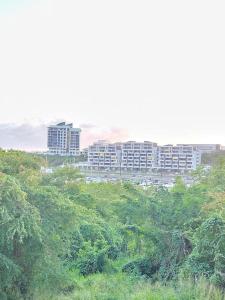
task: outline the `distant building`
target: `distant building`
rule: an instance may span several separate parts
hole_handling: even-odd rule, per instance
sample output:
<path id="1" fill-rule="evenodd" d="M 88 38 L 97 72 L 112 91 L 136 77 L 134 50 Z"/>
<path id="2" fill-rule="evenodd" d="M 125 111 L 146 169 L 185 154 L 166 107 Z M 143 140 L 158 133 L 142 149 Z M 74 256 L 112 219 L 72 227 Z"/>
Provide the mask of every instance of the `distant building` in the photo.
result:
<path id="1" fill-rule="evenodd" d="M 67 124 L 64 122 L 58 124 L 49 126 L 48 129 L 48 149 L 49 149 L 48 153 L 53 155 L 70 156 L 74 156 L 79 155 L 80 151 L 80 135 L 81 129 L 77 128 L 73 128 L 73 124 Z"/>
<path id="2" fill-rule="evenodd" d="M 197 150 L 201 152 L 201 154 L 205 153 L 209 153 L 222 150 L 222 146 L 219 144 L 178 144 L 178 146 L 191 146 Z"/>
<path id="3" fill-rule="evenodd" d="M 201 162 L 201 154 L 199 150 L 198 150 L 194 147 L 190 145 L 175 145 L 177 146 L 169 145 L 164 145 L 166 146 L 162 146 L 158 147 L 157 155 L 158 157 L 158 161 L 157 168 L 161 170 L 170 170 L 174 171 L 183 170 L 195 170 L 197 167 Z"/>
<path id="4" fill-rule="evenodd" d="M 84 156 L 86 159 L 88 156 L 88 148 L 85 148 L 80 151 L 80 155 Z"/>
<path id="5" fill-rule="evenodd" d="M 175 146 L 171 145 L 159 146 L 155 143 L 146 141 L 142 143 L 138 143 L 134 141 L 130 141 L 125 143 L 116 143 L 112 144 L 105 141 L 99 141 L 88 148 L 88 165 L 91 169 L 102 170 L 106 169 L 111 170 L 136 171 L 164 170 L 175 171 L 195 170 L 201 161 L 201 153 L 192 146 L 185 145 Z"/>
<path id="6" fill-rule="evenodd" d="M 152 142 L 146 141 L 142 143 L 138 143 L 134 141 L 128 141 L 130 142 L 123 143 L 122 146 L 121 156 L 122 158 L 122 169 L 125 170 L 149 170 L 153 169 L 157 167 L 157 144 Z"/>
<path id="7" fill-rule="evenodd" d="M 95 169 L 106 169 L 119 170 L 117 169 L 126 170 L 140 170 L 145 169 L 149 170 L 156 166 L 156 158 L 155 154 L 156 150 L 156 144 L 150 142 L 138 143 L 132 141 L 124 143 L 119 143 L 111 144 L 104 141 L 100 141 L 96 143 L 89 147 L 88 152 L 88 159 L 89 165 Z"/>

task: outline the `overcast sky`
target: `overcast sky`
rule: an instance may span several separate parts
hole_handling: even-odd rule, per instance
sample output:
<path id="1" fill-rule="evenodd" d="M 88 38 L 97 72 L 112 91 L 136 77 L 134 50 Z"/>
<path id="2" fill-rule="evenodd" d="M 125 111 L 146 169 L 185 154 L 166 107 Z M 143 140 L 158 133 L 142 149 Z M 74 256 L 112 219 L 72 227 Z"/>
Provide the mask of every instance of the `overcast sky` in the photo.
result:
<path id="1" fill-rule="evenodd" d="M 0 0 L 0 146 L 32 149 L 45 147 L 46 139 L 45 126 L 58 120 L 65 120 L 83 128 L 83 146 L 102 136 L 113 141 L 132 139 L 140 141 L 149 140 L 161 143 L 203 142 L 225 144 L 225 14 L 225 1 L 190 0 L 186 1 L 134 0 L 88 0 Z"/>

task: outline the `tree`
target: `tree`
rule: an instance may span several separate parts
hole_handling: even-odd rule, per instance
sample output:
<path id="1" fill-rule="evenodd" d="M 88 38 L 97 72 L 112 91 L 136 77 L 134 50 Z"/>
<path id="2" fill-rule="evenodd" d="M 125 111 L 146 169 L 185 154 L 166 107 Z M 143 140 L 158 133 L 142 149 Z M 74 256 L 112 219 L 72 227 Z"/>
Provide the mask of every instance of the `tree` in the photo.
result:
<path id="1" fill-rule="evenodd" d="M 217 216 L 213 216 L 203 222 L 202 224 L 196 232 L 195 237 L 195 246 L 190 256 L 188 257 L 186 265 L 186 269 L 195 277 L 205 276 L 205 277 L 210 279 L 213 283 L 217 284 L 225 288 L 225 273 L 224 264 L 225 242 L 225 221 L 221 217 Z"/>
<path id="2" fill-rule="evenodd" d="M 14 297 L 17 295 L 26 293 L 28 289 L 30 278 L 31 280 L 32 267 L 41 253 L 32 247 L 36 244 L 35 248 L 39 250 L 41 246 L 41 237 L 40 216 L 38 210 L 27 201 L 27 196 L 21 189 L 17 181 L 10 176 L 2 175 L 0 177 L 0 263 L 2 272 L 0 273 L 1 293 L 7 295 L 6 297 Z"/>

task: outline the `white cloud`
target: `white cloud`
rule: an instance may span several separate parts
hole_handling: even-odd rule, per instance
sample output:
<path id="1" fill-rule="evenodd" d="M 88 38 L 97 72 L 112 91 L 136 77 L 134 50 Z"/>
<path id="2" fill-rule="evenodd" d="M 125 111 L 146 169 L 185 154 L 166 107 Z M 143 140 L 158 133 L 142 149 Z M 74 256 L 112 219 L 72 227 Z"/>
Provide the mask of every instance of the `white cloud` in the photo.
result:
<path id="1" fill-rule="evenodd" d="M 31 151 L 34 150 L 42 150 L 46 149 L 47 139 L 47 129 L 45 125 L 33 126 L 29 124 L 23 124 L 19 125 L 13 124 L 0 124 L 0 148 L 13 149 L 18 149 Z"/>
<path id="2" fill-rule="evenodd" d="M 47 150 L 47 128 L 51 123 L 45 124 L 39 125 L 32 125 L 25 123 L 19 125 L 12 123 L 5 124 L 0 124 L 0 148 L 11 149 L 18 149 L 30 151 L 40 151 Z M 98 128 L 94 125 L 88 124 L 84 124 L 80 126 L 82 130 L 81 141 L 81 146 L 82 148 L 86 147 L 92 143 L 97 141 L 101 139 L 105 139 L 111 142 L 125 141 L 128 137 L 128 134 L 126 130 L 117 127 L 105 129 L 106 128 Z M 52 124 L 60 122 L 62 120 L 55 120 Z"/>

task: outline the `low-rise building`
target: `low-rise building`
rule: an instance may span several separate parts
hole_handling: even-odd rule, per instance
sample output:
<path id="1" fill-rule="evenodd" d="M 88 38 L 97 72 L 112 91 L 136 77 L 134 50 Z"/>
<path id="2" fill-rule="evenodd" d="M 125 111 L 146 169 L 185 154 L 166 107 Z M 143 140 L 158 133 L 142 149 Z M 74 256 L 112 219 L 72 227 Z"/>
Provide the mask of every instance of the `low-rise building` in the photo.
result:
<path id="1" fill-rule="evenodd" d="M 133 141 L 122 143 L 108 143 L 105 141 L 99 141 L 88 148 L 88 166 L 93 169 L 100 170 L 112 170 L 135 171 L 165 170 L 172 171 L 178 171 L 193 170 L 197 168 L 201 161 L 201 153 L 192 146 L 184 145 L 175 146 L 171 145 L 159 146 L 155 143 L 147 141 L 140 143 Z"/>
<path id="2" fill-rule="evenodd" d="M 158 147 L 157 156 L 158 154 L 158 163 L 157 165 L 158 169 L 163 170 L 181 171 L 186 170 L 195 170 L 197 167 L 201 162 L 201 153 L 192 146 L 186 145 L 175 145 L 177 146 L 169 145 L 164 145 L 166 146 L 162 146 Z"/>
<path id="3" fill-rule="evenodd" d="M 120 157 L 121 151 L 121 145 L 120 143 L 110 144 L 105 141 L 99 141 L 88 147 L 88 160 L 89 166 L 95 169 L 115 169 L 120 167 L 121 159 L 121 155 Z"/>
<path id="4" fill-rule="evenodd" d="M 117 143 L 111 144 L 104 141 L 100 141 L 90 146 L 88 150 L 88 158 L 89 166 L 95 169 L 104 169 L 119 170 L 117 169 L 126 170 L 148 170 L 154 168 L 156 165 L 156 156 L 157 144 L 149 142 L 138 143 L 131 141 L 124 143 Z"/>
<path id="5" fill-rule="evenodd" d="M 138 143 L 134 141 L 128 141 L 130 142 L 122 143 L 121 148 L 122 152 L 121 155 L 122 159 L 121 166 L 123 170 L 132 170 L 136 171 L 141 170 L 149 170 L 153 169 L 157 167 L 157 155 L 156 157 L 157 149 L 157 144 L 152 142 L 146 141 L 142 143 Z"/>

